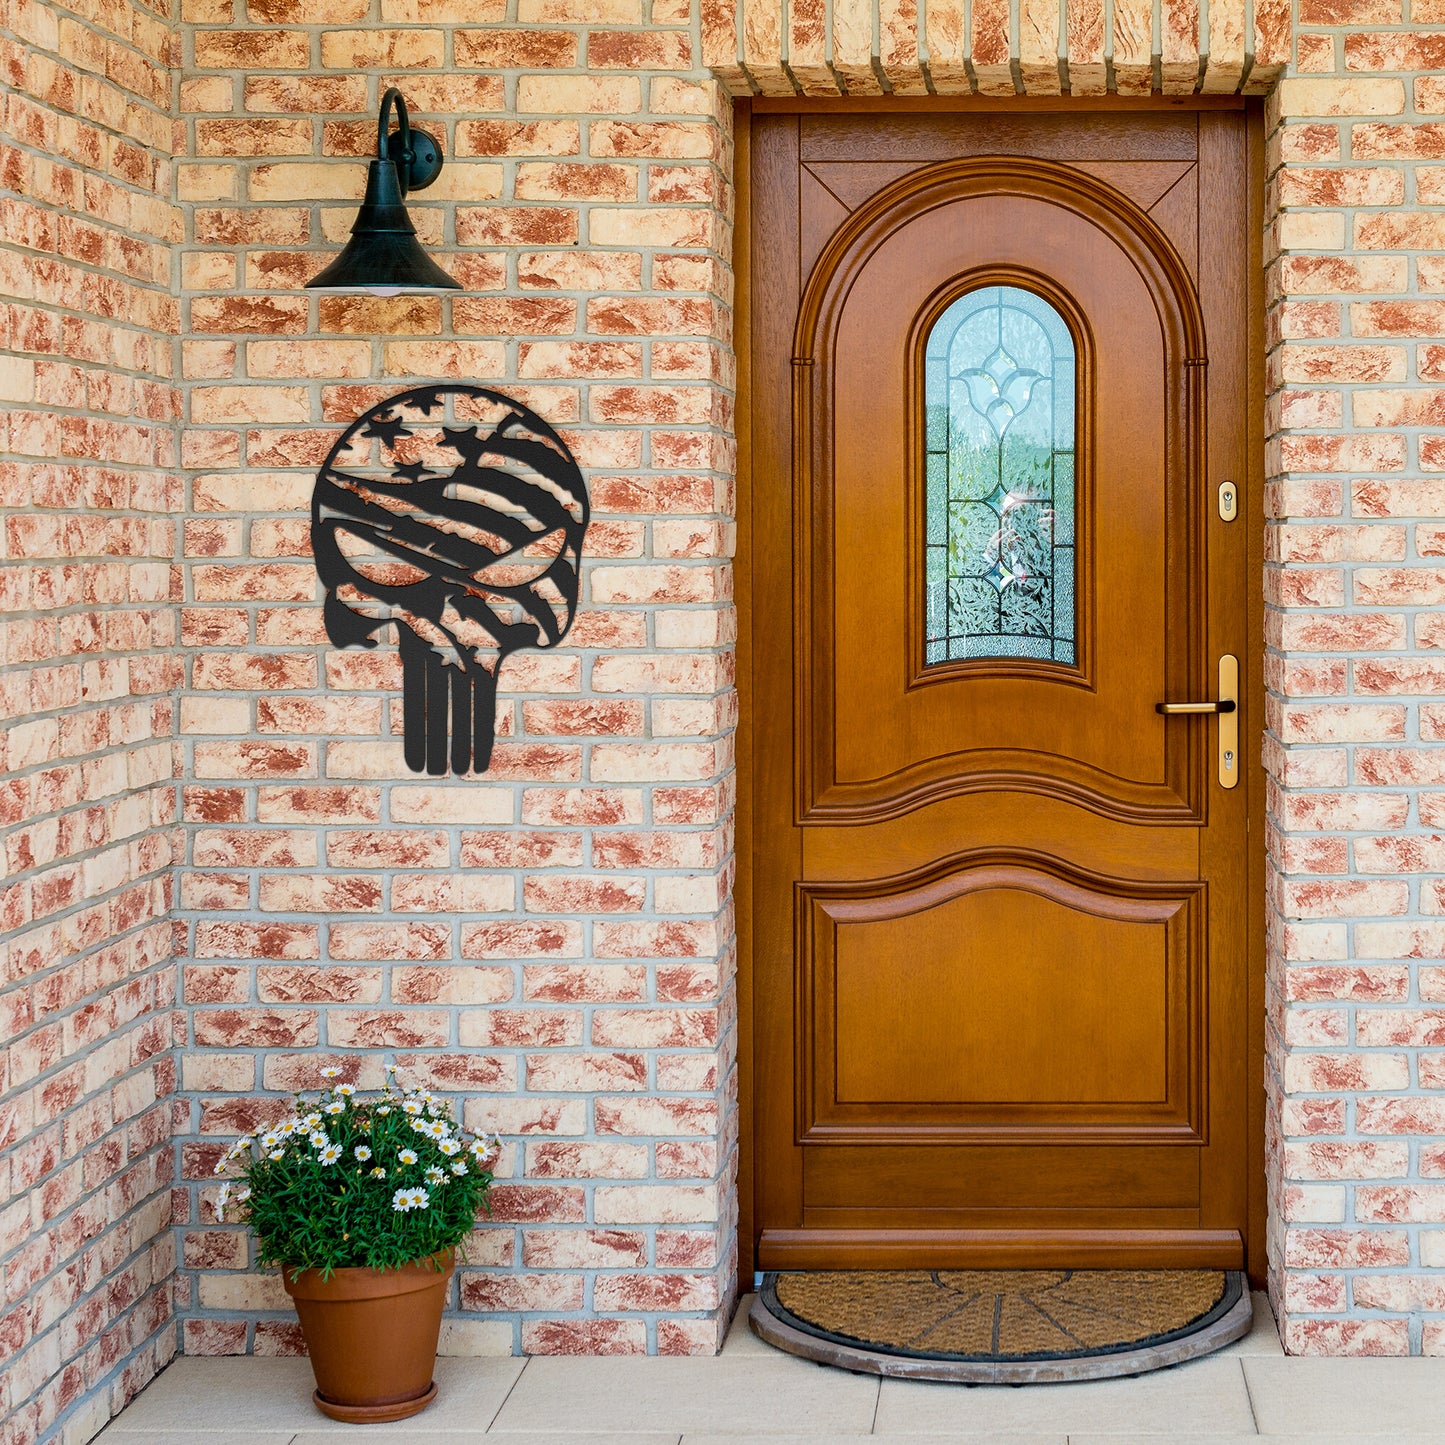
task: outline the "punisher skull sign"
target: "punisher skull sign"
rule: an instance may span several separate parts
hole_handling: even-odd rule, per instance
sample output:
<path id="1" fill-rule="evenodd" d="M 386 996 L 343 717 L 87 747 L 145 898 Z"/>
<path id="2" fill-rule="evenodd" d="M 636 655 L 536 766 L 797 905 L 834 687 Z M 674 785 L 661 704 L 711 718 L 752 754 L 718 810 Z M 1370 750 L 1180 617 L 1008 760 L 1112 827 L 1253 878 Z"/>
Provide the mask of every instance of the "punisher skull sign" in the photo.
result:
<path id="1" fill-rule="evenodd" d="M 578 465 L 556 432 L 530 409 L 495 391 L 462 382 L 412 388 L 373 406 L 344 431 L 318 473 L 312 501 L 312 541 L 317 571 L 325 590 L 324 619 L 327 636 L 336 647 L 373 647 L 394 628 L 402 663 L 404 756 L 410 770 L 437 775 L 486 771 L 492 754 L 498 672 L 507 655 L 523 647 L 556 647 L 572 624 L 578 602 L 580 554 L 589 519 L 588 493 Z"/>

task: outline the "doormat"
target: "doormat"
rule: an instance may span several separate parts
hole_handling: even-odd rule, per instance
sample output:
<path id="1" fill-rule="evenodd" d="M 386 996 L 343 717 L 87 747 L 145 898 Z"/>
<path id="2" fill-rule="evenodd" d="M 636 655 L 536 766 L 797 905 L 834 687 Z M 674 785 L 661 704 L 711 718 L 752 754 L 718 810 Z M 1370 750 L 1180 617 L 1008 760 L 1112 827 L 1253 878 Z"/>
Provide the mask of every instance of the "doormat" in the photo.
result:
<path id="1" fill-rule="evenodd" d="M 750 1314 L 752 1331 L 781 1350 L 857 1372 L 964 1383 L 1045 1383 L 1133 1375 L 1203 1356 L 1243 1336 L 1251 1326 L 1252 1306 L 1244 1274 L 1234 1271 L 1134 1270 L 941 1270 L 768 1273 Z"/>

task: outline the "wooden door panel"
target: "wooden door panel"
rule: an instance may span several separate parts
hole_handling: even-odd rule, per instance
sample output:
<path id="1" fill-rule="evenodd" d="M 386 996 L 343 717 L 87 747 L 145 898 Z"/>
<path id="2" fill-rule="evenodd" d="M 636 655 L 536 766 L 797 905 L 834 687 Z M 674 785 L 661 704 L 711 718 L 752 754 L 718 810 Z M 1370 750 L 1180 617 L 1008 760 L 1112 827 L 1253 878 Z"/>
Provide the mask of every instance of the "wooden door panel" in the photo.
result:
<path id="1" fill-rule="evenodd" d="M 1202 888 L 1197 884 L 1140 885 L 1064 876 L 1056 863 L 999 863 L 987 858 L 922 882 L 801 884 L 799 890 L 804 1059 L 812 1057 L 811 1079 L 802 1080 L 801 1138 L 846 1143 L 1025 1137 L 1043 1145 L 1107 1138 L 1199 1139 L 1197 1104 L 1204 1091 L 1197 975 Z"/>
<path id="2" fill-rule="evenodd" d="M 970 155 L 1042 156 L 1055 161 L 1196 161 L 1198 154 L 1198 132 L 1195 113 L 1134 111 L 1069 117 L 1031 115 L 992 109 L 986 115 L 943 117 L 920 114 L 837 114 L 810 116 L 799 128 L 799 156 L 804 164 L 835 162 L 939 162 Z"/>
<path id="3" fill-rule="evenodd" d="M 1245 528 L 1220 526 L 1212 492 L 1246 436 L 1246 127 L 1241 113 L 1140 112 L 756 116 L 752 133 L 752 571 L 755 791 L 753 952 L 758 1264 L 769 1267 L 1239 1263 L 1245 1229 L 1247 973 L 1246 791 L 1218 788 L 1214 720 L 1158 716 L 1156 702 L 1212 697 L 1220 653 L 1246 655 Z M 925 620 L 926 509 L 939 486 L 926 435 L 925 347 L 933 325 L 961 299 L 990 287 L 1031 293 L 1067 331 L 1073 374 L 1073 633 L 1051 653 L 989 655 L 989 643 L 941 662 L 936 620 Z"/>
<path id="4" fill-rule="evenodd" d="M 1148 208 L 1151 217 L 1171 240 L 1193 279 L 1198 277 L 1199 230 L 1198 219 L 1198 167 L 1192 167 L 1169 190 Z"/>
<path id="5" fill-rule="evenodd" d="M 1144 211 L 1149 212 L 1184 177 L 1194 169 L 1195 161 L 1160 162 L 1114 161 L 1105 162 L 1073 161 L 1073 165 L 1125 195 Z"/>
<path id="6" fill-rule="evenodd" d="M 860 206 L 889 184 L 930 162 L 923 160 L 908 160 L 886 163 L 862 162 L 817 162 L 799 167 L 801 193 L 799 259 L 803 274 L 811 271 L 828 239 L 836 232 L 844 215 Z M 1089 161 L 1057 156 L 1053 157 L 1119 191 L 1145 211 L 1151 213 L 1176 243 L 1192 273 L 1197 265 L 1197 241 L 1188 228 L 1193 218 L 1180 208 L 1180 201 L 1193 190 L 1193 181 L 1176 194 L 1175 189 L 1196 167 L 1192 160 L 1146 161 Z"/>
<path id="7" fill-rule="evenodd" d="M 1190 691 L 1203 658 L 1185 621 L 1203 569 L 1197 553 L 1202 487 L 1196 455 L 1183 443 L 1193 427 L 1190 369 L 1203 342 L 1182 273 L 1168 274 L 1169 242 L 1141 216 L 1126 230 L 1095 183 L 1058 166 L 982 163 L 914 172 L 886 192 L 893 204 L 854 214 L 846 245 L 834 240 L 814 271 L 797 346 L 808 366 L 795 366 L 795 413 L 812 446 L 799 457 L 799 494 L 811 500 L 809 549 L 800 561 L 797 656 L 803 753 L 801 822 L 881 821 L 963 790 L 1008 786 L 1072 798 L 1105 814 L 1197 823 L 1208 773 L 1205 730 L 1170 727 L 1152 712 L 1156 701 Z M 1069 667 L 1005 660 L 925 667 L 922 612 L 921 348 L 932 320 L 952 298 L 980 286 L 1014 281 L 1041 295 L 1071 322 L 1077 354 L 1077 663 Z M 1095 635 L 1102 607 L 1107 618 L 1133 618 L 1101 648 Z"/>
<path id="8" fill-rule="evenodd" d="M 881 1107 L 891 1104 L 980 1106 L 991 1118 L 1019 1109 L 1163 1102 L 1168 1093 L 1168 918 L 1139 921 L 1104 917 L 1019 889 L 1000 887 L 974 893 L 880 927 L 881 939 L 867 921 L 839 922 L 835 938 L 833 993 L 836 1038 L 836 1103 Z M 910 988 L 900 992 L 896 976 L 906 970 Z M 910 1059 L 905 1074 L 896 1068 L 899 1057 Z"/>
<path id="9" fill-rule="evenodd" d="M 914 813 L 874 821 L 866 828 L 838 829 L 808 826 L 798 830 L 802 835 L 801 874 L 811 879 L 877 878 L 919 870 L 938 861 L 938 837 L 963 838 L 976 850 L 1001 850 L 1017 846 L 1019 795 L 1011 790 L 978 788 L 933 802 L 928 810 L 929 826 L 921 829 Z M 1106 817 L 1071 800 L 1040 792 L 1027 794 L 1032 839 L 1037 851 L 1065 866 L 1112 877 L 1167 880 L 1186 876 L 1199 865 L 1199 842 L 1194 830 L 1162 827 L 1152 835 L 1152 848 L 1141 858 L 1136 835 L 1127 819 Z"/>
<path id="10" fill-rule="evenodd" d="M 800 237 L 800 249 L 803 263 L 810 268 L 830 238 L 847 218 L 852 207 L 829 187 L 824 180 L 808 167 L 802 167 L 798 170 Z"/>
<path id="11" fill-rule="evenodd" d="M 947 1213 L 946 1228 L 985 1227 L 981 1215 L 1009 1209 L 1022 1213 L 1018 1200 L 1028 1198 L 1027 1212 L 1050 1216 L 1049 1227 L 1064 1225 L 1082 1208 L 1102 1221 L 1122 1205 L 1130 1209 L 1196 1209 L 1198 1197 L 1198 1160 L 1192 1153 L 1167 1147 L 1143 1147 L 1060 1150 L 1050 1156 L 1050 1168 L 1040 1172 L 1038 1150 L 1028 1147 L 977 1146 L 967 1150 L 917 1150 L 881 1148 L 865 1152 L 839 1148 L 805 1150 L 805 1176 L 809 1209 L 830 1210 L 835 1225 L 844 1222 L 838 1211 L 855 1211 L 851 1223 L 858 1228 L 880 1223 L 891 1209 Z"/>

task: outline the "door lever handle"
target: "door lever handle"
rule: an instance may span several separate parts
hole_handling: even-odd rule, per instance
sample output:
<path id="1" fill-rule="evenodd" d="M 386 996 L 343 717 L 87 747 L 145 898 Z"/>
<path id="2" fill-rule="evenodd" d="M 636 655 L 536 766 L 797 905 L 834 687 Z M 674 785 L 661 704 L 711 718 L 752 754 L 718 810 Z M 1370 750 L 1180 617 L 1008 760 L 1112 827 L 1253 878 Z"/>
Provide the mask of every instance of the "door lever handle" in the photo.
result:
<path id="1" fill-rule="evenodd" d="M 1231 698 L 1224 698 L 1216 701 L 1176 702 L 1160 702 L 1155 705 L 1156 712 L 1163 715 L 1225 714 L 1236 712 L 1237 702 Z"/>
<path id="2" fill-rule="evenodd" d="M 1164 715 L 1184 715 L 1217 714 L 1220 718 L 1217 730 L 1217 775 L 1219 786 L 1225 789 L 1233 789 L 1239 781 L 1238 734 L 1238 719 L 1239 671 L 1237 657 L 1224 653 L 1218 660 L 1218 701 L 1158 702 L 1155 711 Z"/>

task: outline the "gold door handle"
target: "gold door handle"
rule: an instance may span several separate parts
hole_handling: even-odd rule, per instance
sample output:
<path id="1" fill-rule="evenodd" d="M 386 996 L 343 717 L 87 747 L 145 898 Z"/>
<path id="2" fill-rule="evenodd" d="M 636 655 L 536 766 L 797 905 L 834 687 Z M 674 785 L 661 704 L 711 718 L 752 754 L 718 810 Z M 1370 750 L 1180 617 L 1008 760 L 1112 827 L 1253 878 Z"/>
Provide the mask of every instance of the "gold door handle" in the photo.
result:
<path id="1" fill-rule="evenodd" d="M 1219 716 L 1217 744 L 1218 756 L 1218 782 L 1222 788 L 1233 789 L 1239 780 L 1238 737 L 1238 687 L 1239 671 L 1237 658 L 1229 653 L 1220 657 L 1218 669 L 1218 699 L 1214 701 L 1157 703 L 1155 711 L 1166 716 L 1212 714 Z"/>
<path id="2" fill-rule="evenodd" d="M 1156 712 L 1165 715 L 1227 714 L 1236 711 L 1237 703 L 1232 699 L 1221 699 L 1216 701 L 1180 702 L 1175 703 L 1161 702 L 1156 704 Z"/>

